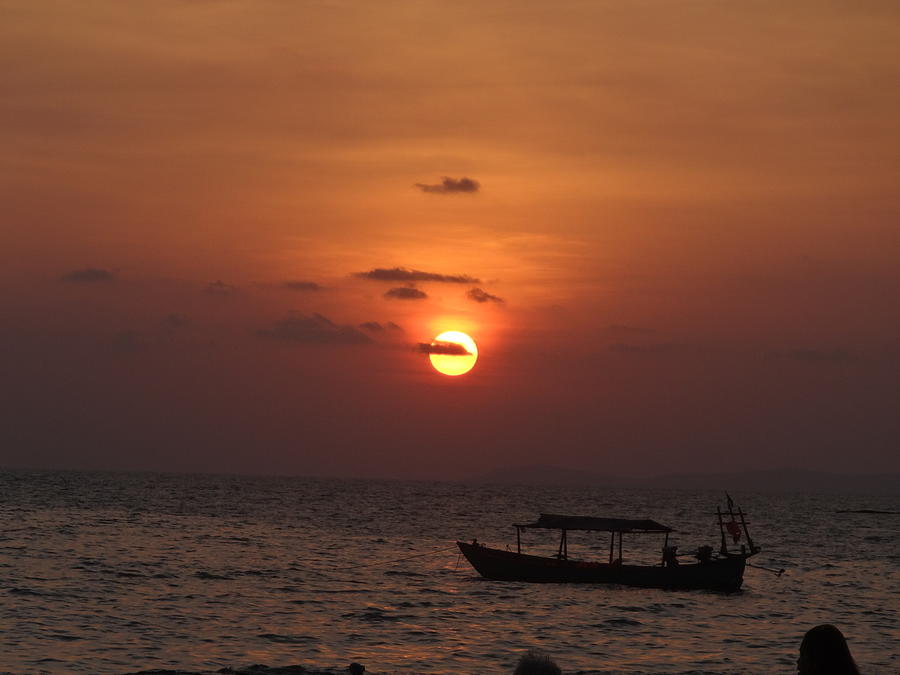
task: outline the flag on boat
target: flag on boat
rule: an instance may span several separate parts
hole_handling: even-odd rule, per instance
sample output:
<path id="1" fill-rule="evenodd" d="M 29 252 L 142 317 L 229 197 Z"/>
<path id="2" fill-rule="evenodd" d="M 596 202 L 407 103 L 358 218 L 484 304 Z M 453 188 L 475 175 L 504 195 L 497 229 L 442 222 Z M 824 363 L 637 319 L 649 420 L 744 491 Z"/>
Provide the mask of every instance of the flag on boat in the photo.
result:
<path id="1" fill-rule="evenodd" d="M 733 519 L 725 524 L 726 529 L 732 537 L 735 544 L 741 539 L 741 530 L 739 524 Z"/>

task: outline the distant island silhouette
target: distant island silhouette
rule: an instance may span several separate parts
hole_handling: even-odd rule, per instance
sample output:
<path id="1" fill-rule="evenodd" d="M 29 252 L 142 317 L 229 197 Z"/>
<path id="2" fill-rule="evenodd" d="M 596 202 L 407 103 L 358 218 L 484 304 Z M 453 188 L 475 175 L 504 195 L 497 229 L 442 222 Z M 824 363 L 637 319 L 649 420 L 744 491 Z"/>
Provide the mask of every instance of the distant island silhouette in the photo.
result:
<path id="1" fill-rule="evenodd" d="M 643 477 L 615 476 L 586 470 L 548 465 L 521 465 L 500 468 L 466 479 L 466 483 L 589 486 L 632 488 L 715 489 L 726 487 L 732 490 L 784 492 L 809 492 L 883 494 L 900 494 L 900 474 L 841 474 L 792 468 L 760 470 L 737 472 L 701 473 L 674 473 Z"/>
<path id="2" fill-rule="evenodd" d="M 882 515 L 900 515 L 900 511 L 881 510 L 873 509 L 858 509 L 854 510 L 836 510 L 835 513 L 844 514 L 859 514 Z"/>

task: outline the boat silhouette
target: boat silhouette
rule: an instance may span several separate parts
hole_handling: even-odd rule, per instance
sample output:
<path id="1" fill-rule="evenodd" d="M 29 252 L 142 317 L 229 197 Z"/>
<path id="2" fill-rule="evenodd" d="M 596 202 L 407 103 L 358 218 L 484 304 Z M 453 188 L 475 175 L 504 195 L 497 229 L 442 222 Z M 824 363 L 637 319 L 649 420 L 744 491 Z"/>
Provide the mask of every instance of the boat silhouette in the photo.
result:
<path id="1" fill-rule="evenodd" d="M 544 583 L 595 583 L 666 589 L 704 589 L 730 593 L 740 589 L 747 560 L 761 551 L 751 540 L 745 513 L 739 508 L 735 511 L 729 496 L 727 513 L 716 507 L 721 538 L 720 549 L 715 553 L 712 546 L 700 546 L 693 555 L 694 562 L 682 563 L 676 547 L 668 545 L 669 535 L 674 530 L 653 520 L 543 514 L 534 523 L 516 524 L 516 552 L 486 546 L 474 540 L 470 543 L 457 541 L 458 548 L 478 573 L 490 580 Z M 653 566 L 623 563 L 622 534 L 664 535 L 661 561 Z M 607 561 L 589 561 L 574 559 L 568 555 L 568 531 L 602 532 L 610 534 L 609 556 Z M 526 529 L 553 529 L 561 532 L 557 554 L 551 556 L 530 555 L 522 552 L 521 534 Z M 734 548 L 741 537 L 746 537 L 746 543 Z M 730 549 L 728 539 L 733 541 Z"/>

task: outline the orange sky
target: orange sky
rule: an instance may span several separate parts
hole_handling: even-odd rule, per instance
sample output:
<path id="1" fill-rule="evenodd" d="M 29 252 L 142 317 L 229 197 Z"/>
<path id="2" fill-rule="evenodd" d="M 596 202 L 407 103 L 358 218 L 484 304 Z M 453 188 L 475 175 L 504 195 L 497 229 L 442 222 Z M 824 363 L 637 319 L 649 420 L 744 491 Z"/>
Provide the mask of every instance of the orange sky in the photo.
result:
<path id="1" fill-rule="evenodd" d="M 52 2 L 25 0 L 0 3 L 0 252 L 0 377 L 0 465 L 133 468 L 456 477 L 511 464 L 547 463 L 631 474 L 792 466 L 851 471 L 900 471 L 900 264 L 900 6 L 895 2 L 428 2 Z M 478 341 L 480 358 L 472 373 L 453 380 L 436 375 L 416 346 L 445 330 L 466 330 Z M 477 281 L 370 280 L 359 274 L 394 267 Z M 475 191 L 435 192 L 444 177 L 478 181 Z M 428 297 L 398 298 L 385 293 L 411 284 Z"/>

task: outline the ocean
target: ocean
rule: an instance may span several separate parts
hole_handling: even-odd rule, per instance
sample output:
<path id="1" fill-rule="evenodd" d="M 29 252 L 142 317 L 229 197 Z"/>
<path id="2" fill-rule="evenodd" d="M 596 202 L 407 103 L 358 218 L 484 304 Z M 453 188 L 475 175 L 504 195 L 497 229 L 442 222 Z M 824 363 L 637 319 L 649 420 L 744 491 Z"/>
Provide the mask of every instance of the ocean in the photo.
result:
<path id="1" fill-rule="evenodd" d="M 156 668 L 208 672 L 260 662 L 272 666 L 294 664 L 340 671 L 356 660 L 373 673 L 510 673 L 526 648 L 545 650 L 568 673 L 792 673 L 803 632 L 818 623 L 833 623 L 842 630 L 863 673 L 900 673 L 900 515 L 837 512 L 863 509 L 900 511 L 900 495 L 733 493 L 732 497 L 749 515 L 751 534 L 764 551 L 751 562 L 787 570 L 783 576 L 748 568 L 742 592 L 731 595 L 600 586 L 505 583 L 482 580 L 452 546 L 456 539 L 515 546 L 514 522 L 529 522 L 541 512 L 654 519 L 677 529 L 671 540 L 687 552 L 706 542 L 717 547 L 716 505 L 724 505 L 725 484 L 706 491 L 620 489 L 204 475 L 5 470 L 0 473 L 0 670 L 16 673 L 129 673 Z M 625 561 L 657 561 L 661 542 L 657 535 L 625 536 Z M 604 557 L 608 543 L 605 535 L 570 534 L 569 556 Z M 522 545 L 530 552 L 555 552 L 556 538 L 540 532 L 526 535 Z"/>

